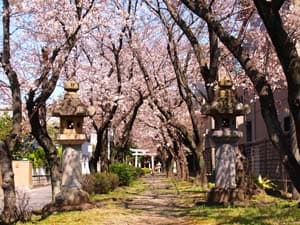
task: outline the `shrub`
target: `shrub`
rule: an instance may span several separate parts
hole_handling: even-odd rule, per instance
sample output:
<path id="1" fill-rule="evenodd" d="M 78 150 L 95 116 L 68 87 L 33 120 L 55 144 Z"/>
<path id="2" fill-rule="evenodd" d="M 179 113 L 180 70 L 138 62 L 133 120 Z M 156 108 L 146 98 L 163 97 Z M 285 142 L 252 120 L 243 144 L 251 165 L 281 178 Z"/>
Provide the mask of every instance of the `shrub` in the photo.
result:
<path id="1" fill-rule="evenodd" d="M 260 175 L 258 175 L 257 179 L 256 177 L 256 182 L 258 186 L 265 190 L 271 189 L 275 189 L 276 187 L 276 185 L 269 179 L 265 177 L 263 177 Z"/>
<path id="2" fill-rule="evenodd" d="M 110 166 L 110 172 L 118 175 L 119 177 L 119 179 L 120 185 L 127 186 L 135 179 L 143 174 L 143 170 L 141 168 L 137 168 L 127 164 L 123 163 L 115 163 Z"/>
<path id="3" fill-rule="evenodd" d="M 118 175 L 113 173 L 109 173 L 109 177 L 111 184 L 111 190 L 112 190 L 116 189 L 119 185 L 120 184 L 119 180 L 119 176 Z"/>
<path id="4" fill-rule="evenodd" d="M 130 184 L 132 178 L 130 173 L 129 168 L 127 165 L 119 163 L 115 163 L 110 166 L 110 172 L 118 175 L 119 177 L 120 185 L 129 185 L 129 182 Z"/>
<path id="5" fill-rule="evenodd" d="M 137 178 L 145 174 L 143 169 L 138 167 L 131 167 L 134 168 L 134 174 L 135 176 L 133 177 Z"/>
<path id="6" fill-rule="evenodd" d="M 90 175 L 86 175 L 82 176 L 82 182 L 81 180 L 82 188 L 83 190 L 90 194 L 95 193 L 95 187 L 96 179 L 94 175 L 92 174 L 88 174 Z"/>
<path id="7" fill-rule="evenodd" d="M 117 174 L 103 173 L 94 173 L 96 174 L 92 174 L 83 176 L 82 183 L 82 189 L 91 194 L 93 193 L 98 194 L 104 194 L 114 190 L 115 188 L 119 186 L 119 178 Z"/>
<path id="8" fill-rule="evenodd" d="M 144 167 L 143 169 L 142 167 L 143 173 L 142 175 L 146 174 L 151 173 L 151 169 Z"/>
<path id="9" fill-rule="evenodd" d="M 95 193 L 98 194 L 103 194 L 108 193 L 111 189 L 111 183 L 109 179 L 109 176 L 105 173 L 96 173 L 95 176 Z"/>
<path id="10" fill-rule="evenodd" d="M 32 161 L 33 165 L 33 168 L 40 168 L 38 167 L 48 168 L 48 163 L 46 158 L 46 154 L 43 148 L 39 146 L 34 149 L 27 152 L 23 155 L 23 157 L 28 159 Z"/>
<path id="11" fill-rule="evenodd" d="M 119 180 L 118 175 L 114 174 L 106 173 L 96 173 L 95 176 L 96 180 L 95 185 L 95 193 L 98 194 L 104 194 L 109 192 L 113 190 L 118 186 L 119 182 Z"/>

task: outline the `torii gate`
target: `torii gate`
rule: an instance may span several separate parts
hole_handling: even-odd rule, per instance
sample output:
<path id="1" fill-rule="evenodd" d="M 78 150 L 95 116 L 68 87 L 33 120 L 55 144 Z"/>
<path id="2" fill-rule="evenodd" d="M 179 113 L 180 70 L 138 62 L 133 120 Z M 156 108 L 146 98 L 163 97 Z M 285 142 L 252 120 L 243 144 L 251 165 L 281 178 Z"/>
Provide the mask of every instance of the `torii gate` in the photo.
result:
<path id="1" fill-rule="evenodd" d="M 156 155 L 156 153 L 154 153 L 146 149 L 136 149 L 130 148 L 130 152 L 131 151 L 133 156 L 135 156 L 135 165 L 133 166 L 138 167 L 138 156 L 151 156 L 151 167 L 154 172 L 155 167 L 154 169 L 154 158 Z"/>

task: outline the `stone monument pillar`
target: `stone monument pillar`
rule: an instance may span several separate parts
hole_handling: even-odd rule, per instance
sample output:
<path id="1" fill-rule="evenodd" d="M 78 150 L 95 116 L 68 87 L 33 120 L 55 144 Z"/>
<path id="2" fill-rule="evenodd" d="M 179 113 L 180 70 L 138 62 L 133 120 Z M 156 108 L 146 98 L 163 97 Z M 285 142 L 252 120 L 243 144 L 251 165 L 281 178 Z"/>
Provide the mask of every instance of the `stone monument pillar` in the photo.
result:
<path id="1" fill-rule="evenodd" d="M 70 80 L 65 83 L 64 88 L 66 92 L 62 103 L 54 108 L 52 115 L 55 116 L 60 117 L 60 130 L 56 140 L 63 146 L 62 167 L 63 174 L 62 175 L 62 183 L 61 192 L 55 196 L 55 203 L 62 206 L 65 205 L 78 205 L 89 201 L 88 193 L 82 190 L 80 181 L 81 179 L 81 145 L 86 141 L 86 136 L 83 132 L 83 125 L 84 117 L 91 115 L 92 108 L 91 110 L 81 102 L 77 93 L 79 86 L 77 82 L 73 80 Z"/>
<path id="2" fill-rule="evenodd" d="M 202 113 L 213 117 L 215 121 L 215 129 L 211 131 L 211 137 L 216 147 L 215 187 L 209 192 L 208 200 L 210 203 L 221 204 L 231 204 L 235 201 L 236 175 L 236 158 L 237 142 L 242 136 L 242 132 L 238 131 L 236 127 L 236 116 L 244 115 L 249 112 L 250 107 L 246 104 L 239 103 L 236 97 L 236 93 L 232 87 L 233 85 L 232 81 L 229 78 L 225 77 L 218 81 L 218 85 L 215 91 L 213 101 L 209 104 L 205 104 L 202 109 Z"/>

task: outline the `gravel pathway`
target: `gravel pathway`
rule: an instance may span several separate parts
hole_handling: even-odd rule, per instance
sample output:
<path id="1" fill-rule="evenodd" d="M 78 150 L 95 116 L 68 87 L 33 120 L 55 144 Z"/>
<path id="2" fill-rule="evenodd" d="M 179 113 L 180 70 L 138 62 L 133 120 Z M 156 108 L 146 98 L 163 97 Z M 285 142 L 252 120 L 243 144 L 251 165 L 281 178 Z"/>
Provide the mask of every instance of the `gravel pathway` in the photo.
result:
<path id="1" fill-rule="evenodd" d="M 116 211 L 106 211 L 107 214 L 113 213 L 114 216 L 107 215 L 105 219 L 101 221 L 101 224 L 108 225 L 127 225 L 131 224 L 138 225 L 190 225 L 195 224 L 190 217 L 186 216 L 191 205 L 186 205 L 183 203 L 177 203 L 188 197 L 181 194 L 177 194 L 174 185 L 170 184 L 170 181 L 166 179 L 164 175 L 156 175 L 154 176 L 147 176 L 141 179 L 150 187 L 147 190 L 141 193 L 135 194 L 121 201 L 121 205 L 117 200 L 114 207 L 111 207 Z M 105 206 L 100 210 L 106 210 Z"/>

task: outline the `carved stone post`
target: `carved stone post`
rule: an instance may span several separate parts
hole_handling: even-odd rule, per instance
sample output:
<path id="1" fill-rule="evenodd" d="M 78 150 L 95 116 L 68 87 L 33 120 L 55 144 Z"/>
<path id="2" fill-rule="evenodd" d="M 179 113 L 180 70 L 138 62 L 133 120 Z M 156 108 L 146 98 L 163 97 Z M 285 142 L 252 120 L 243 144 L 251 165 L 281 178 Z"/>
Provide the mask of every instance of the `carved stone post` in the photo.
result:
<path id="1" fill-rule="evenodd" d="M 216 146 L 216 168 L 215 187 L 210 192 L 208 196 L 208 200 L 210 203 L 221 204 L 231 204 L 234 202 L 236 193 L 235 191 L 236 187 L 236 164 L 237 142 L 242 137 L 242 133 L 236 129 L 236 116 L 243 115 L 249 112 L 249 106 L 238 102 L 235 92 L 232 87 L 233 85 L 231 80 L 225 77 L 221 81 L 220 79 L 212 102 L 203 106 L 202 113 L 212 116 L 215 121 L 215 129 L 211 131 L 211 137 Z"/>

